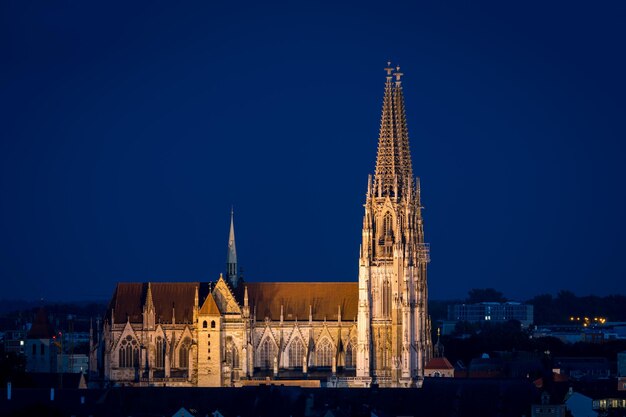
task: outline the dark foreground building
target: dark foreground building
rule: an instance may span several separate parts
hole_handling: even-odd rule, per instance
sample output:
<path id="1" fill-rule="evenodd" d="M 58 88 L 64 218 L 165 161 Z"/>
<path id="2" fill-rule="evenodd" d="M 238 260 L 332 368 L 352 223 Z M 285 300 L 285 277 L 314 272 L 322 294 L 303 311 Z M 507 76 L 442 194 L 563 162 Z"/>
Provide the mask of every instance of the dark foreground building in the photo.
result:
<path id="1" fill-rule="evenodd" d="M 7 400 L 6 390 L 2 393 L 0 401 L 0 416 L 25 415 L 63 415 L 80 417 L 95 416 L 168 416 L 179 415 L 182 408 L 194 416 L 311 416 L 426 416 L 430 417 L 445 416 L 517 417 L 530 415 L 531 404 L 539 402 L 540 394 L 532 384 L 524 380 L 464 380 L 440 378 L 426 379 L 421 390 L 364 388 L 360 389 L 322 389 L 276 386 L 245 387 L 237 389 L 225 388 L 117 388 L 98 390 L 62 390 L 55 392 L 51 401 L 50 390 L 30 389 L 13 390 L 11 400 Z"/>

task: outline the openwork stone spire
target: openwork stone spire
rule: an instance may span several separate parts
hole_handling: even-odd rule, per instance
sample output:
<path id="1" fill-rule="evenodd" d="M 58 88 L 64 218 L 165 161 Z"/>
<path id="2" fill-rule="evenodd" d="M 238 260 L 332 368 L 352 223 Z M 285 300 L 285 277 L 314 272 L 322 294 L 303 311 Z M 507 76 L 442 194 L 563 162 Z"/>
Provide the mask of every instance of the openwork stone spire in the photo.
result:
<path id="1" fill-rule="evenodd" d="M 234 210 L 235 209 L 231 208 L 231 217 L 229 237 L 228 243 L 227 264 L 227 277 L 229 281 L 233 287 L 237 287 L 239 279 L 237 259 L 236 246 L 235 242 L 234 221 Z"/>
<path id="2" fill-rule="evenodd" d="M 400 198 L 408 193 L 413 175 L 403 93 L 401 82 L 402 74 L 399 67 L 394 68 L 388 63 L 384 95 L 375 174 L 374 179 L 374 194 L 380 197 L 387 196 Z"/>

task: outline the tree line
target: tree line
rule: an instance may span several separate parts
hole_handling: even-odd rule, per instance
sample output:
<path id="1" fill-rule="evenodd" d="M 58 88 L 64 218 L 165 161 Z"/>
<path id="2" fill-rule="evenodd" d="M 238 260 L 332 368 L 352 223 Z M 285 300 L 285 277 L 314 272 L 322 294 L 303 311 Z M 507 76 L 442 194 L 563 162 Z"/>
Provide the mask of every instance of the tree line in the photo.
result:
<path id="1" fill-rule="evenodd" d="M 561 290 L 554 296 L 550 294 L 541 294 L 525 301 L 517 300 L 534 306 L 534 323 L 538 325 L 547 324 L 561 324 L 570 323 L 572 319 L 588 317 L 592 322 L 595 317 L 605 317 L 608 322 L 615 322 L 626 321 L 626 295 L 618 295 L 598 296 L 594 295 L 578 296 L 567 290 Z M 509 301 L 501 291 L 491 288 L 471 289 L 465 299 L 449 300 L 444 301 L 438 300 L 429 300 L 430 313 L 433 320 L 447 320 L 447 306 L 452 304 L 463 303 L 471 304 L 483 302 L 504 302 Z"/>

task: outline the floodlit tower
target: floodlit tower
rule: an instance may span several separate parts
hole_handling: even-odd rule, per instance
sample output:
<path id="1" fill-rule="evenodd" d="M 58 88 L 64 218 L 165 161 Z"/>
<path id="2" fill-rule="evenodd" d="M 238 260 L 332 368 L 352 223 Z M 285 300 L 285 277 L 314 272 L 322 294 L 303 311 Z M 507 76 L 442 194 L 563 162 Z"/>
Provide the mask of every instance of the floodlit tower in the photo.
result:
<path id="1" fill-rule="evenodd" d="M 402 85 L 402 74 L 399 67 L 394 68 L 388 62 L 383 102 L 380 132 L 374 177 L 369 175 L 365 205 L 359 265 L 358 343 L 357 356 L 357 376 L 364 384 L 377 383 L 382 386 L 421 386 L 424 364 L 431 356 L 430 324 L 427 309 L 427 265 L 429 261 L 429 245 L 424 243 L 423 222 L 421 210 L 419 178 L 414 178 L 413 173 Z"/>

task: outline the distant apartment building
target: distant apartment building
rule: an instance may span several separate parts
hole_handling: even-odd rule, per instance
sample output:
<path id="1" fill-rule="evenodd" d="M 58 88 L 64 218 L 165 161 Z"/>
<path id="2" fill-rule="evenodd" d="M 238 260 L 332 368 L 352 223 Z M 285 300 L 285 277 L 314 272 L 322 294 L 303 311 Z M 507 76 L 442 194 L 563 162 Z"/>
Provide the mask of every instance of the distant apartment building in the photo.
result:
<path id="1" fill-rule="evenodd" d="M 533 306 L 516 302 L 507 302 L 503 303 L 493 302 L 483 302 L 474 304 L 456 304 L 448 306 L 448 320 L 453 321 L 466 321 L 471 323 L 492 322 L 501 323 L 513 320 L 520 321 L 523 327 L 529 327 L 533 322 Z"/>
<path id="2" fill-rule="evenodd" d="M 563 343 L 576 343 L 580 342 L 589 343 L 602 343 L 613 340 L 622 340 L 626 339 L 626 326 L 622 323 L 606 323 L 598 325 L 593 325 L 588 327 L 575 322 L 572 324 L 545 324 L 535 327 L 533 331 L 533 337 L 537 338 L 546 337 L 552 337 L 560 339 Z"/>
<path id="3" fill-rule="evenodd" d="M 2 339 L 4 345 L 4 349 L 5 353 L 12 353 L 19 354 L 24 353 L 24 347 L 27 334 L 27 330 L 8 330 L 4 332 Z"/>
<path id="4" fill-rule="evenodd" d="M 574 380 L 586 380 L 607 379 L 611 377 L 611 364 L 605 357 L 555 357 L 553 365 L 553 372 L 562 375 L 564 375 Z"/>

